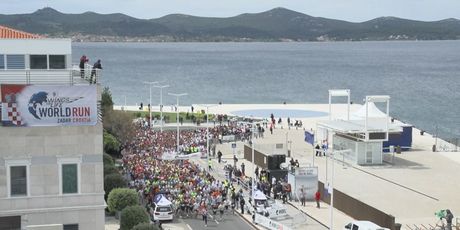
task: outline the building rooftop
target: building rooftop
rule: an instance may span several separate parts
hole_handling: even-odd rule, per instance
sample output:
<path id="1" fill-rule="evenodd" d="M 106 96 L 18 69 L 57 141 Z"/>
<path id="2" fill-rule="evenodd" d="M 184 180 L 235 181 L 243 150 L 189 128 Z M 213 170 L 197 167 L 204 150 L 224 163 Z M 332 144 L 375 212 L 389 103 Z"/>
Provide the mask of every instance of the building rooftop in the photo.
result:
<path id="1" fill-rule="evenodd" d="M 5 26 L 1 26 L 0 24 L 0 39 L 38 39 L 43 38 L 42 36 L 35 34 L 29 33 L 22 31 L 16 30 Z"/>

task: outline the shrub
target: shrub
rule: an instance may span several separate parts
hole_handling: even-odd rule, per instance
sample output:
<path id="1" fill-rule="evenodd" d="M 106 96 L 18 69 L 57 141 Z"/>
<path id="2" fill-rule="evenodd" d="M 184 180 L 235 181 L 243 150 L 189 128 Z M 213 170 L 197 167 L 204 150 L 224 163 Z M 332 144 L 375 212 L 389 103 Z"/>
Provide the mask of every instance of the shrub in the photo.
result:
<path id="1" fill-rule="evenodd" d="M 115 165 L 104 165 L 104 177 L 111 174 L 119 173 Z"/>
<path id="2" fill-rule="evenodd" d="M 143 207 L 142 207 L 138 205 L 134 206 L 130 206 L 123 209 L 121 213 L 120 222 L 120 230 L 130 230 L 135 226 L 141 223 L 149 223 L 150 221 L 149 217 L 146 211 Z"/>
<path id="3" fill-rule="evenodd" d="M 108 154 L 104 152 L 103 155 L 103 162 L 104 166 L 110 165 L 114 166 L 114 160 L 111 155 Z"/>
<path id="4" fill-rule="evenodd" d="M 137 225 L 131 230 L 159 230 L 161 229 L 156 226 L 152 224 L 146 223 L 141 223 Z"/>
<path id="5" fill-rule="evenodd" d="M 112 155 L 118 155 L 118 152 L 119 154 L 121 144 L 120 143 L 113 135 L 105 131 L 103 133 L 103 138 L 104 152 L 105 152 Z"/>
<path id="6" fill-rule="evenodd" d="M 138 205 L 139 203 L 138 196 L 135 190 L 124 188 L 115 188 L 109 193 L 107 201 L 108 205 L 108 208 L 110 212 L 114 212 L 123 210 L 125 207 L 129 206 Z"/>
<path id="7" fill-rule="evenodd" d="M 111 191 L 116 188 L 125 188 L 127 187 L 127 183 L 123 176 L 118 173 L 113 173 L 111 174 L 107 174 L 104 178 L 104 182 L 105 198 L 107 198 Z"/>

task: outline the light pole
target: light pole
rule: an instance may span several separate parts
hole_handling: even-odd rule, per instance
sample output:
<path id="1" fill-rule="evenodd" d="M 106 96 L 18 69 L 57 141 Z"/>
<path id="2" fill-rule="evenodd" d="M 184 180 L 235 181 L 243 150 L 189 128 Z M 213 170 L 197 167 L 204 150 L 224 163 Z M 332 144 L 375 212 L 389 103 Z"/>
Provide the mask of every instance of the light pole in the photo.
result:
<path id="1" fill-rule="evenodd" d="M 162 92 L 163 88 L 166 88 L 170 86 L 168 85 L 156 85 L 153 87 L 160 88 L 160 120 L 161 124 L 160 129 L 161 133 L 163 130 L 163 117 L 162 110 L 163 112 L 162 96 Z"/>
<path id="2" fill-rule="evenodd" d="M 147 84 L 149 84 L 150 92 L 149 102 L 150 106 L 149 111 L 149 123 L 151 129 L 153 127 L 152 122 L 152 100 L 151 102 L 152 96 L 152 85 L 158 84 L 158 82 L 151 82 L 145 81 L 142 83 Z"/>
<path id="3" fill-rule="evenodd" d="M 177 111 L 176 109 L 177 114 L 176 118 L 177 126 L 177 143 L 176 154 L 180 153 L 179 152 L 179 97 L 189 95 L 186 93 L 177 94 L 173 93 L 168 93 L 168 95 L 174 96 L 176 97 L 176 101 Z"/>
<path id="4" fill-rule="evenodd" d="M 254 195 L 255 177 L 255 170 L 254 165 L 255 167 L 254 160 L 254 140 L 255 140 L 254 136 L 255 130 L 254 119 L 252 119 L 252 135 L 251 142 L 252 152 L 252 156 L 251 161 L 252 159 L 252 174 L 251 191 L 251 197 L 252 205 L 255 205 Z"/>
<path id="5" fill-rule="evenodd" d="M 209 157 L 210 153 L 209 149 L 209 110 L 210 109 L 208 108 L 218 106 L 214 104 L 210 104 L 208 105 L 202 105 L 200 106 L 206 107 L 206 126 L 207 124 L 206 133 L 206 154 L 207 164 L 209 164 Z"/>

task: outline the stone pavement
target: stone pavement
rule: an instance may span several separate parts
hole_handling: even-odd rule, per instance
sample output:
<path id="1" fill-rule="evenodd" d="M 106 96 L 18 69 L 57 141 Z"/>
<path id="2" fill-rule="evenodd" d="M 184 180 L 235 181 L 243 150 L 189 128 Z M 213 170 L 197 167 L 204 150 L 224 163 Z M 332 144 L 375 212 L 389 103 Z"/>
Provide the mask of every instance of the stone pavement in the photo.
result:
<path id="1" fill-rule="evenodd" d="M 457 194 L 460 189 L 460 181 L 457 176 L 460 169 L 460 153 L 446 152 L 432 152 L 431 148 L 436 139 L 428 133 L 421 135 L 420 130 L 413 128 L 413 150 L 395 155 L 393 163 L 386 163 L 382 165 L 372 166 L 342 165 L 341 161 L 335 163 L 334 189 L 335 188 L 384 212 L 395 216 L 397 223 L 403 224 L 403 229 L 408 229 L 423 225 L 427 226 L 435 224 L 437 220 L 434 215 L 436 211 L 449 208 L 456 215 L 460 215 L 460 199 Z M 301 166 L 307 166 L 313 164 L 319 168 L 319 180 L 323 182 L 330 180 L 331 171 L 326 180 L 326 164 L 331 165 L 331 161 L 326 161 L 326 157 L 314 157 L 312 146 L 304 142 L 304 129 L 280 129 L 278 125 L 272 136 L 266 129 L 265 138 L 255 140 L 256 146 L 261 144 L 272 145 L 276 143 L 286 143 L 286 132 L 291 145 L 292 156 L 300 162 Z M 329 107 L 325 104 L 251 105 L 252 104 L 227 105 L 225 104 L 210 108 L 210 113 L 227 114 L 232 114 L 233 111 L 255 109 L 298 109 L 327 112 Z M 323 208 L 317 210 L 314 204 L 309 203 L 305 209 L 307 213 L 324 224 L 329 226 L 329 212 L 326 205 L 322 203 Z M 352 219 L 338 211 L 334 211 L 334 229 L 340 229 Z M 305 130 L 316 129 L 316 122 L 323 120 L 328 120 L 330 117 L 315 117 L 311 118 L 294 118 L 302 120 Z M 333 104 L 333 117 L 343 116 L 346 112 L 346 104 Z M 224 158 L 232 157 L 232 150 L 229 143 L 217 146 L 224 154 Z M 456 149 L 438 138 L 438 149 L 445 151 Z M 237 152 L 242 159 L 242 145 L 238 143 Z M 252 171 L 250 162 L 245 162 L 247 173 Z M 355 104 L 351 106 L 351 112 L 358 110 L 360 106 Z M 179 107 L 180 112 L 189 110 L 190 106 Z M 193 107 L 197 110 L 202 109 L 198 106 Z M 283 116 L 283 121 L 287 120 Z M 238 166 L 242 163 L 238 161 Z"/>

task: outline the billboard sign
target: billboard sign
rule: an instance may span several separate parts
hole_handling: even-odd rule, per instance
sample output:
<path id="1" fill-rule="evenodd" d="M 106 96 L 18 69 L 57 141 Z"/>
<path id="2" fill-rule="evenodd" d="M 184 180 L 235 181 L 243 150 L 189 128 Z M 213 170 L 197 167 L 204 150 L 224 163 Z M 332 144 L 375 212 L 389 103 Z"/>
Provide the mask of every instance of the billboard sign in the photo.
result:
<path id="1" fill-rule="evenodd" d="M 89 126 L 96 125 L 98 116 L 97 103 L 97 91 L 96 86 L 51 86 L 29 85 L 15 85 L 5 84 L 1 86 L 1 97 L 2 107 L 1 118 L 3 126 Z"/>

